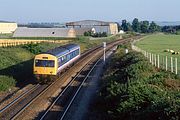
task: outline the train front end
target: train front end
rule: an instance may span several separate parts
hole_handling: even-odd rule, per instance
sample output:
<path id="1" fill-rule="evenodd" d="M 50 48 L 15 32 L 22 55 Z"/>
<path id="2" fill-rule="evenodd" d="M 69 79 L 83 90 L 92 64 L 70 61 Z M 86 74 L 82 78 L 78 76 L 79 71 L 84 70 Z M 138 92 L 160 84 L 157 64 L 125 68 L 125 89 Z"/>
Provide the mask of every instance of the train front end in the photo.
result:
<path id="1" fill-rule="evenodd" d="M 38 82 L 43 81 L 47 81 L 51 80 L 51 77 L 56 75 L 57 73 L 57 58 L 55 56 L 48 54 L 38 54 L 40 55 L 36 55 L 34 59 L 34 67 L 33 72 L 35 76 L 38 81 Z"/>

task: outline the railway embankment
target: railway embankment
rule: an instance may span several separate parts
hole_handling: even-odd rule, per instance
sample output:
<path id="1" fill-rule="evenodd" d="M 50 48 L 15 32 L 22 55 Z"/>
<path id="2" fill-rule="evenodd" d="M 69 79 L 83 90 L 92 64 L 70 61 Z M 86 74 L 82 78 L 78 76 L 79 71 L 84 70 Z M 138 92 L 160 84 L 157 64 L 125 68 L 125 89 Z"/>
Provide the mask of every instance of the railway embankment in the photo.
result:
<path id="1" fill-rule="evenodd" d="M 33 61 L 33 57 L 37 54 L 41 52 L 44 52 L 55 47 L 57 47 L 65 43 L 49 43 L 45 42 L 47 43 L 42 43 L 21 45 L 8 47 L 0 47 L 0 94 L 1 98 L 4 98 L 7 94 L 11 94 L 12 93 L 18 89 L 23 87 L 30 83 L 31 83 L 35 82 L 31 79 L 33 75 L 32 73 Z M 104 41 L 109 42 L 107 41 L 112 41 L 117 39 L 121 36 L 118 35 L 117 36 L 113 36 L 113 37 L 100 40 L 89 40 L 88 38 L 84 37 L 79 37 L 70 42 L 71 44 L 71 42 L 79 44 L 81 47 L 81 52 L 83 52 L 91 48 L 100 44 Z M 128 37 L 128 35 L 123 36 L 126 37 Z"/>
<path id="2" fill-rule="evenodd" d="M 136 120 L 143 119 L 149 120 L 156 119 L 180 119 L 180 93 L 179 95 L 180 87 L 180 78 L 176 75 L 156 68 L 151 65 L 145 58 L 141 53 L 131 51 L 127 54 L 122 54 L 125 52 L 122 45 L 118 51 L 113 57 L 107 68 L 105 73 L 104 73 L 102 78 L 101 89 L 99 93 L 98 97 L 94 104 L 92 105 L 91 110 L 92 111 L 89 115 L 89 119 L 116 119 L 120 120 L 129 119 L 138 119 Z"/>

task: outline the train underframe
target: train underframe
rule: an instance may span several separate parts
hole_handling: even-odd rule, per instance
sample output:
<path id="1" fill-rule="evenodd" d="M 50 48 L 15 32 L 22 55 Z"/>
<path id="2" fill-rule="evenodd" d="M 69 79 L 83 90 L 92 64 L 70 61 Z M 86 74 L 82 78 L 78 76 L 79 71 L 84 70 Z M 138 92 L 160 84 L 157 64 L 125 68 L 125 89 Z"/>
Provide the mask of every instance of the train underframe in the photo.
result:
<path id="1" fill-rule="evenodd" d="M 45 84 L 53 82 L 54 80 L 58 78 L 58 75 L 35 75 L 35 78 L 37 82 L 41 84 Z"/>

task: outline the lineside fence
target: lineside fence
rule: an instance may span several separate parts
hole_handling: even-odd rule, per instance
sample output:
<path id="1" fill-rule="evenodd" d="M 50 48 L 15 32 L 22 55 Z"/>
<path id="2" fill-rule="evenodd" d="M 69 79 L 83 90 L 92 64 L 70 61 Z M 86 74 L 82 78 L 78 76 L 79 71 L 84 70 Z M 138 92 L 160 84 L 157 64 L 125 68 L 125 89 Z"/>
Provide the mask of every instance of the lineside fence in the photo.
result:
<path id="1" fill-rule="evenodd" d="M 134 45 L 135 42 L 134 42 L 131 44 L 132 50 L 139 52 L 141 52 L 148 60 L 151 64 L 158 68 L 159 68 L 163 69 L 167 71 L 171 71 L 172 73 L 179 74 L 180 72 L 179 66 L 177 65 L 180 65 L 178 62 L 178 59 L 175 57 L 165 56 L 157 54 L 151 53 L 152 52 L 148 52 L 144 50 L 143 50 L 140 48 Z"/>
<path id="2" fill-rule="evenodd" d="M 8 40 L 2 39 L 4 40 L 0 40 L 0 47 L 10 47 L 15 46 L 29 44 L 33 44 L 31 43 L 35 44 L 44 42 L 51 43 L 68 43 L 72 41 L 73 40 Z"/>

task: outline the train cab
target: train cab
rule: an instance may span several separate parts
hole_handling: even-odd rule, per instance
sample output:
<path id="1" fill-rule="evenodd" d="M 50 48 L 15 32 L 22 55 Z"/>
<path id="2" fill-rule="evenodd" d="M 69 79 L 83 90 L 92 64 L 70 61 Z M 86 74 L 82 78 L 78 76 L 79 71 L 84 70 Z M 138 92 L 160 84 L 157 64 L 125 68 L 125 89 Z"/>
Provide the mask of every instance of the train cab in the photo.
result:
<path id="1" fill-rule="evenodd" d="M 57 58 L 55 56 L 48 54 L 38 54 L 40 55 L 36 55 L 34 61 L 34 74 L 43 75 L 41 74 L 52 75 L 56 75 L 57 71 Z"/>

